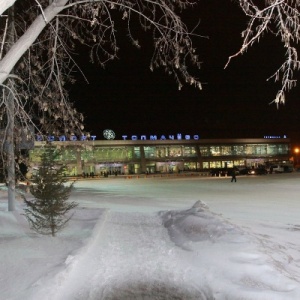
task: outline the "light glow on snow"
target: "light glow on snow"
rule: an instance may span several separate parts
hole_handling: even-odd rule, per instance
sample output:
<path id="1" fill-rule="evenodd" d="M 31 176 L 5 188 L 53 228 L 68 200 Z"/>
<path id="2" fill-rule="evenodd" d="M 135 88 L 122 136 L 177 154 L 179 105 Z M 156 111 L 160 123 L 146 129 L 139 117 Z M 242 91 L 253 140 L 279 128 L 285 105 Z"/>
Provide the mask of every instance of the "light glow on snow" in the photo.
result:
<path id="1" fill-rule="evenodd" d="M 229 178 L 192 177 L 124 179 L 120 177 L 77 182 L 70 199 L 79 203 L 74 216 L 66 228 L 54 238 L 40 235 L 30 231 L 23 215 L 23 204 L 20 197 L 15 213 L 7 212 L 7 197 L 4 188 L 0 191 L 0 280 L 1 300 L 45 300 L 154 299 L 220 299 L 287 300 L 300 299 L 300 184 L 300 173 L 259 176 L 239 176 L 236 183 L 231 183 Z"/>

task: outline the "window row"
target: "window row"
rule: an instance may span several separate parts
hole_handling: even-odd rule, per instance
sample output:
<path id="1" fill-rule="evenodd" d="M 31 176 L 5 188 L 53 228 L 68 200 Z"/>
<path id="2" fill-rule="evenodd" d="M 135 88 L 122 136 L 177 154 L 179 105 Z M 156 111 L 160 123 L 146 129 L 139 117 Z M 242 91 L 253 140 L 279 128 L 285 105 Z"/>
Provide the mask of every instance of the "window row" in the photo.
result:
<path id="1" fill-rule="evenodd" d="M 227 156 L 261 156 L 284 155 L 289 154 L 289 146 L 286 144 L 248 144 L 244 145 L 232 145 L 228 146 L 224 145 L 212 146 L 189 146 L 155 146 L 133 147 L 100 147 L 78 148 L 67 148 L 63 149 L 62 153 L 58 160 L 69 161 L 75 161 L 78 159 L 85 161 L 92 161 L 90 160 L 99 161 L 127 161 L 136 159 L 140 159 L 143 155 L 147 159 L 155 159 L 189 157 L 197 157 L 197 149 L 200 156 L 204 157 Z M 30 151 L 30 156 L 32 161 L 38 161 L 41 153 L 43 152 L 42 148 L 37 148 Z"/>
<path id="2" fill-rule="evenodd" d="M 260 156 L 283 155 L 289 153 L 289 146 L 286 144 L 271 144 L 273 145 L 265 144 L 248 144 L 244 145 L 220 146 L 200 146 L 200 150 L 201 156 L 242 156 L 244 155 L 249 156 L 253 155 L 254 156 Z"/>

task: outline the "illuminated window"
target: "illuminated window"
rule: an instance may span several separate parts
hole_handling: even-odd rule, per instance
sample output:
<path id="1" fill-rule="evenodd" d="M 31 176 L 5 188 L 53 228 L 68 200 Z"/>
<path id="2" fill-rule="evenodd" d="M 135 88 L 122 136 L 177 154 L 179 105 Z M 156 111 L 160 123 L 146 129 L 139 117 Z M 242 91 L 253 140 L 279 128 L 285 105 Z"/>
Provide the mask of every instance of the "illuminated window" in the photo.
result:
<path id="1" fill-rule="evenodd" d="M 232 150 L 231 146 L 221 146 L 221 155 L 225 156 L 230 155 L 232 155 Z"/>
<path id="2" fill-rule="evenodd" d="M 234 145 L 233 148 L 233 155 L 244 155 L 245 153 L 245 147 L 240 145 Z"/>
<path id="3" fill-rule="evenodd" d="M 233 162 L 234 166 L 238 166 L 242 167 L 245 166 L 245 161 L 243 160 L 236 160 Z"/>
<path id="4" fill-rule="evenodd" d="M 214 162 L 210 162 L 210 168 L 221 168 L 222 166 L 222 162 L 220 161 L 216 161 Z"/>
<path id="5" fill-rule="evenodd" d="M 253 145 L 245 145 L 245 154 L 248 155 L 254 155 L 255 152 L 254 147 Z"/>
<path id="6" fill-rule="evenodd" d="M 225 168 L 233 168 L 234 164 L 233 165 L 233 161 L 223 161 L 222 163 L 222 167 Z"/>
<path id="7" fill-rule="evenodd" d="M 140 158 L 140 147 L 134 147 L 134 158 Z"/>
<path id="8" fill-rule="evenodd" d="M 151 147 L 145 146 L 144 148 L 145 158 L 155 158 L 156 156 L 156 147 Z"/>
<path id="9" fill-rule="evenodd" d="M 220 156 L 221 154 L 220 146 L 211 146 L 210 148 L 210 152 L 212 156 Z"/>
<path id="10" fill-rule="evenodd" d="M 203 162 L 203 167 L 204 169 L 208 169 L 209 167 L 209 162 Z"/>
<path id="11" fill-rule="evenodd" d="M 169 157 L 178 157 L 182 156 L 182 151 L 180 146 L 176 146 L 178 147 L 169 147 Z"/>
<path id="12" fill-rule="evenodd" d="M 197 166 L 195 162 L 190 162 L 188 163 L 184 163 L 184 170 L 187 171 L 195 171 Z"/>
<path id="13" fill-rule="evenodd" d="M 166 148 L 167 147 L 156 147 L 156 158 L 162 158 L 167 156 L 166 153 L 167 153 Z"/>
<path id="14" fill-rule="evenodd" d="M 209 149 L 206 145 L 205 147 L 199 147 L 201 155 L 202 156 L 209 156 Z"/>
<path id="15" fill-rule="evenodd" d="M 184 151 L 183 156 L 188 157 L 195 157 L 197 155 L 196 152 L 195 147 L 184 147 L 183 150 Z"/>

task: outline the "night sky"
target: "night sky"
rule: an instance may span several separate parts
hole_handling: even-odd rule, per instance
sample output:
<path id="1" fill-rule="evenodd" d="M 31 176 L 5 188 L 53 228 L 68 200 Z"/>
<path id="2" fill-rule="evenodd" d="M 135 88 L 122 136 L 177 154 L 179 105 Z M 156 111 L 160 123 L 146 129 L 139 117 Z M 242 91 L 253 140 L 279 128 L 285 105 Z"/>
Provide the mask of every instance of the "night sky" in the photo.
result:
<path id="1" fill-rule="evenodd" d="M 185 86 L 179 92 L 175 80 L 161 69 L 150 72 L 149 65 L 152 53 L 151 44 L 151 32 L 148 33 L 140 50 L 133 47 L 127 39 L 120 39 L 119 60 L 108 63 L 105 69 L 95 64 L 90 64 L 86 53 L 81 53 L 77 60 L 89 81 L 88 85 L 78 73 L 76 85 L 72 86 L 70 96 L 76 107 L 84 114 L 86 129 L 101 140 L 103 129 L 112 129 L 116 134 L 116 139 L 121 139 L 123 135 L 178 134 L 199 134 L 201 138 L 260 138 L 266 135 L 286 135 L 294 141 L 300 141 L 298 130 L 300 122 L 300 84 L 288 94 L 286 104 L 277 109 L 276 105 L 269 103 L 275 98 L 279 85 L 266 80 L 282 64 L 284 52 L 279 40 L 272 36 L 267 36 L 242 56 L 233 60 L 227 69 L 223 70 L 229 55 L 236 53 L 242 43 L 240 33 L 246 26 L 246 20 L 236 3 L 232 1 L 211 0 L 202 2 L 192 11 L 186 12 L 184 17 L 188 24 L 195 25 L 200 18 L 198 33 L 209 36 L 209 39 L 195 38 L 193 40 L 203 64 L 197 75 L 204 83 L 202 92 L 191 86 Z"/>

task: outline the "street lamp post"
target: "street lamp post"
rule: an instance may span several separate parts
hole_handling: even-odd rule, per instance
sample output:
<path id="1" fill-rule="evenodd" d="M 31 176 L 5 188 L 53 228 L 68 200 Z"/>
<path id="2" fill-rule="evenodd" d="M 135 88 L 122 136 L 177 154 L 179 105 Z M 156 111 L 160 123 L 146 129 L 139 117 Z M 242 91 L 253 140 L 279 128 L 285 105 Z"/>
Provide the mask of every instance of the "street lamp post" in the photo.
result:
<path id="1" fill-rule="evenodd" d="M 299 161 L 298 161 L 300 149 L 298 147 L 294 149 L 295 157 L 295 167 L 298 167 Z"/>

